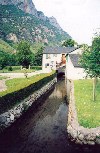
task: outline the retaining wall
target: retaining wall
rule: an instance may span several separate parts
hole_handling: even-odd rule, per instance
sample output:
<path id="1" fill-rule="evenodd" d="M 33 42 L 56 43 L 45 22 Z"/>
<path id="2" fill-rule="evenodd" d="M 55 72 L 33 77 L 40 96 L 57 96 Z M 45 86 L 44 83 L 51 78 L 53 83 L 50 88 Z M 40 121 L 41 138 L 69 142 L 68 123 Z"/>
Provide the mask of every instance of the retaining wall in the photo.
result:
<path id="1" fill-rule="evenodd" d="M 92 145 L 99 144 L 100 146 L 100 127 L 94 128 L 88 129 L 90 128 L 84 128 L 84 127 L 79 125 L 78 120 L 76 109 L 75 105 L 74 92 L 74 84 L 72 80 L 71 82 L 70 95 L 69 106 L 68 121 L 67 130 L 69 137 L 72 141 L 74 141 L 79 144 L 87 144 Z"/>
<path id="2" fill-rule="evenodd" d="M 57 80 L 55 77 L 53 80 L 48 83 L 40 89 L 35 92 L 27 98 L 25 99 L 19 104 L 13 108 L 4 113 L 0 115 L 0 133 L 4 131 L 5 128 L 9 127 L 12 123 L 16 121 L 16 119 L 18 119 L 28 108 L 29 110 L 29 106 L 30 108 L 34 102 L 44 94 L 51 90 L 51 89 L 53 86 L 57 81 Z"/>

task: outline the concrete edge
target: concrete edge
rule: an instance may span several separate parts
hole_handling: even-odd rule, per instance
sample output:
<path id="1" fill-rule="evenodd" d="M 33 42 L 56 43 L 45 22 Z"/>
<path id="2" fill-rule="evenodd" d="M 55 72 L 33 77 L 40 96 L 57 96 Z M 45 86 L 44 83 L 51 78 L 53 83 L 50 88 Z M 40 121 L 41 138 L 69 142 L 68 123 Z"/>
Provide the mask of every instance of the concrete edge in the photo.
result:
<path id="1" fill-rule="evenodd" d="M 94 128 L 84 128 L 84 127 L 79 125 L 78 120 L 77 113 L 75 105 L 74 90 L 74 84 L 72 80 L 71 79 L 70 90 L 70 96 L 69 105 L 68 120 L 67 129 L 68 135 L 71 141 L 73 141 L 78 144 L 84 144 L 93 145 L 97 144 L 100 145 L 100 127 Z"/>

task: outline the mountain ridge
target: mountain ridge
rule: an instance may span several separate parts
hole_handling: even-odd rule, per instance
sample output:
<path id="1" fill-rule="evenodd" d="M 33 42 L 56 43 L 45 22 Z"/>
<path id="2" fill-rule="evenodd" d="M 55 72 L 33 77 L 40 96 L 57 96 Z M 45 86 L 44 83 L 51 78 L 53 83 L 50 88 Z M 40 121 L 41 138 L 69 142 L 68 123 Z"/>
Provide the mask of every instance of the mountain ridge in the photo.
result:
<path id="1" fill-rule="evenodd" d="M 49 18 L 47 16 L 46 17 L 42 11 L 37 11 L 37 9 L 36 9 L 34 4 L 32 0 L 2 0 L 0 3 L 0 4 L 5 5 L 13 5 L 11 4 L 15 5 L 20 9 L 26 13 L 27 13 L 31 14 L 40 19 L 46 21 L 47 20 L 54 26 L 59 29 L 61 29 L 61 28 L 56 19 L 56 18 L 53 17 L 53 16 Z"/>
<path id="2" fill-rule="evenodd" d="M 33 0 L 1 0 L 0 3 L 0 11 L 1 21 L 0 34 L 1 38 L 11 41 L 12 41 L 15 43 L 22 39 L 29 39 L 30 42 L 41 42 L 45 43 L 61 41 L 68 38 L 72 38 L 71 37 L 67 32 L 63 31 L 63 30 L 57 22 L 57 20 L 53 17 L 47 18 L 49 17 L 45 16 L 43 12 L 39 11 L 37 11 L 33 2 L 31 1 Z M 12 31 L 10 28 L 11 25 Z"/>

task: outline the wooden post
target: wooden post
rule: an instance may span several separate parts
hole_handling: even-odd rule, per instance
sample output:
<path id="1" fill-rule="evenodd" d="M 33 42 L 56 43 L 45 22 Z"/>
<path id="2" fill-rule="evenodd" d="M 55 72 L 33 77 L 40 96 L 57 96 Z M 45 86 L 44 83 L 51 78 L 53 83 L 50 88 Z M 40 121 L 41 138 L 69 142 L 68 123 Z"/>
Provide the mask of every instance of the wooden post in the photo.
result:
<path id="1" fill-rule="evenodd" d="M 22 69 L 22 64 L 21 66 L 21 71 Z"/>
<path id="2" fill-rule="evenodd" d="M 96 95 L 95 91 L 96 93 L 96 77 L 94 77 L 93 80 L 93 101 L 95 101 Z"/>
<path id="3" fill-rule="evenodd" d="M 29 71 L 30 69 L 30 64 L 29 66 Z"/>

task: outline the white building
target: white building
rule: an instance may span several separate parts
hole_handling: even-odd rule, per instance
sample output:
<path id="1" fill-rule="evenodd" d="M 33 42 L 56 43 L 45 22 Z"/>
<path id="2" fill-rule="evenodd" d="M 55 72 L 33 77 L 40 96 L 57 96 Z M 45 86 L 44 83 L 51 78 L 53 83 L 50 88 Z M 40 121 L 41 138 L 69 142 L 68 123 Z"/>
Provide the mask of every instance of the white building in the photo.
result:
<path id="1" fill-rule="evenodd" d="M 78 48 L 72 47 L 46 47 L 43 52 L 42 67 L 42 68 L 44 72 L 48 72 L 52 70 L 53 68 L 53 70 L 57 70 L 57 67 L 64 65 L 66 65 L 66 55 L 76 50 Z"/>
<path id="2" fill-rule="evenodd" d="M 66 78 L 70 80 L 70 79 L 74 80 L 81 79 L 85 79 L 86 75 L 86 72 L 85 74 L 84 70 L 80 64 L 80 59 L 82 52 L 82 48 L 81 50 L 80 48 L 68 54 L 66 58 L 66 73 L 65 71 Z"/>

